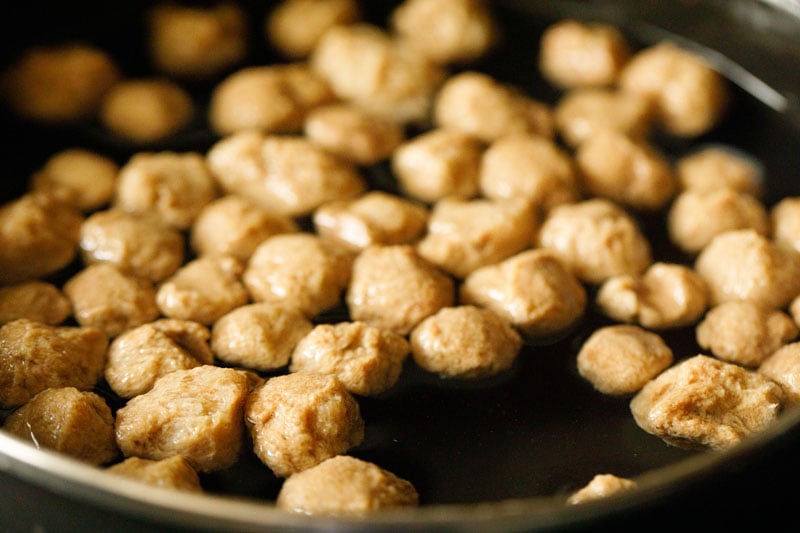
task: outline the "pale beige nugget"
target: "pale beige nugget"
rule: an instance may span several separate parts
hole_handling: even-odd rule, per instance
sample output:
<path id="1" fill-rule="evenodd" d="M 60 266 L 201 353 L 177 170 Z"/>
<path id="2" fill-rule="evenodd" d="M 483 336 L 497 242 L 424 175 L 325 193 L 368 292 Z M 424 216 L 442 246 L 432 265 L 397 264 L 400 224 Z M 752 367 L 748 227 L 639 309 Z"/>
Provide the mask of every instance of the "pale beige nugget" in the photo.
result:
<path id="1" fill-rule="evenodd" d="M 158 282 L 174 274 L 184 261 L 185 255 L 185 236 L 177 229 L 167 224 L 158 216 L 150 212 L 132 213 L 116 208 L 95 212 L 86 218 L 80 228 L 80 255 L 85 264 L 108 263 L 116 266 L 126 273 Z"/>
<path id="2" fill-rule="evenodd" d="M 541 246 L 555 251 L 583 282 L 599 284 L 611 277 L 624 274 L 640 275 L 652 262 L 651 245 L 633 217 L 619 205 L 607 199 L 596 198 L 559 206 L 551 210 L 541 225 L 538 240 Z"/>
<path id="3" fill-rule="evenodd" d="M 108 344 L 108 339 L 99 329 L 86 327 L 53 326 L 26 319 L 19 319 L 0 326 L 0 359 L 4 362 L 0 367 L 0 408 L 9 409 L 25 403 L 38 393 L 48 388 L 73 386 L 79 389 L 93 388 L 102 378 Z"/>
<path id="4" fill-rule="evenodd" d="M 183 456 L 178 455 L 158 460 L 152 460 L 135 457 L 129 457 L 122 461 L 106 468 L 108 472 L 145 483 L 157 487 L 198 493 L 203 492 L 198 473 Z"/>
<path id="5" fill-rule="evenodd" d="M 727 187 L 753 196 L 760 199 L 763 195 L 765 186 L 762 167 L 752 156 L 726 145 L 708 145 L 688 153 L 677 160 L 675 166 L 679 181 L 683 189 L 700 190 L 715 190 L 723 187 Z"/>
<path id="6" fill-rule="evenodd" d="M 195 321 L 205 325 L 211 325 L 222 316 L 235 308 L 248 303 L 250 296 L 242 280 L 245 265 L 237 259 L 229 256 L 208 256 L 199 257 L 185 264 L 170 277 L 163 281 L 157 289 L 156 300 L 159 309 L 163 315 L 171 318 Z"/>
<path id="7" fill-rule="evenodd" d="M 677 195 L 667 212 L 667 226 L 669 238 L 684 251 L 690 254 L 698 254 L 715 236 L 727 231 L 745 229 L 752 229 L 763 235 L 769 235 L 771 230 L 769 213 L 765 205 L 755 197 L 748 193 L 740 192 L 728 187 L 723 187 L 713 190 L 687 189 Z"/>
<path id="8" fill-rule="evenodd" d="M 632 53 L 631 48 L 622 32 L 612 25 L 598 22 L 585 22 L 573 19 L 566 19 L 550 25 L 541 36 L 538 63 L 539 69 L 549 82 L 562 89 L 610 86 L 615 84 Z"/>
<path id="9" fill-rule="evenodd" d="M 200 211 L 192 226 L 190 233 L 190 244 L 193 251 L 200 255 L 225 255 L 232 256 L 242 261 L 247 261 L 259 244 L 271 236 L 284 233 L 293 233 L 299 231 L 299 226 L 292 218 L 270 212 L 249 198 L 234 194 L 228 194 L 211 201 Z"/>
<path id="10" fill-rule="evenodd" d="M 258 301 L 283 303 L 297 307 L 310 318 L 335 307 L 342 302 L 342 295 L 351 278 L 352 254 L 312 233 L 300 232 L 272 236 L 257 247 L 247 264 L 242 279 L 253 300 Z"/>
<path id="11" fill-rule="evenodd" d="M 674 360 L 673 352 L 662 337 L 637 325 L 620 324 L 602 327 L 594 331 L 581 346 L 577 356 L 577 367 L 580 375 L 592 384 L 594 388 L 604 394 L 619 396 L 628 395 L 636 392 L 670 366 Z"/>
<path id="12" fill-rule="evenodd" d="M 638 487 L 638 483 L 631 479 L 620 477 L 615 474 L 596 474 L 589 483 L 585 486 L 571 494 L 567 499 L 566 504 L 573 505 L 604 498 L 630 490 L 634 489 Z"/>
<path id="13" fill-rule="evenodd" d="M 266 14 L 264 22 L 264 34 L 269 43 L 281 53 L 291 59 L 301 59 L 309 56 L 325 32 L 334 26 L 351 24 L 360 21 L 361 15 L 357 0 L 281 0 Z"/>
<path id="14" fill-rule="evenodd" d="M 122 398 L 131 398 L 150 390 L 158 378 L 176 370 L 193 368 L 201 365 L 214 363 L 214 355 L 209 346 L 210 333 L 207 327 L 197 322 L 173 319 L 158 319 L 153 322 L 129 329 L 113 339 L 109 347 L 104 375 L 106 381 L 114 392 Z"/>
<path id="15" fill-rule="evenodd" d="M 558 205 L 575 202 L 581 198 L 580 183 L 572 157 L 552 140 L 538 135 L 522 134 L 514 134 L 499 138 L 489 146 L 483 154 L 479 174 L 479 186 L 481 194 L 492 199 L 525 199 L 536 205 L 540 211 L 546 212 Z"/>
<path id="16" fill-rule="evenodd" d="M 73 386 L 48 388 L 38 393 L 29 401 L 8 416 L 3 426 L 3 430 L 29 441 L 38 448 L 53 450 L 92 465 L 99 466 L 113 461 L 119 453 L 114 434 L 114 417 L 110 408 L 101 396 L 91 391 L 81 391 Z"/>
<path id="17" fill-rule="evenodd" d="M 55 285 L 45 281 L 33 280 L 0 287 L 0 325 L 23 318 L 54 326 L 63 323 L 72 313 L 71 303 L 64 293 Z"/>
<path id="18" fill-rule="evenodd" d="M 133 398 L 117 411 L 115 426 L 116 440 L 125 457 L 135 456 L 152 460 L 160 460 L 181 454 L 197 472 L 214 472 L 231 467 L 238 459 L 244 440 L 244 408 L 248 392 L 248 377 L 244 372 L 210 365 L 203 365 L 192 369 L 175 371 L 161 377 L 150 391 Z"/>
<path id="19" fill-rule="evenodd" d="M 785 407 L 792 407 L 800 405 L 800 343 L 794 342 L 780 347 L 761 363 L 757 371 L 779 384 L 782 388 L 784 393 L 783 397 Z"/>
<path id="20" fill-rule="evenodd" d="M 261 302 L 241 306 L 230 311 L 221 317 L 214 323 L 211 334 L 211 347 L 216 357 L 221 361 L 230 365 L 260 371 L 268 371 L 286 367 L 296 346 L 314 327 L 312 323 L 299 309 L 288 304 L 281 303 Z"/>
<path id="21" fill-rule="evenodd" d="M 778 244 L 785 246 L 800 253 L 800 197 L 785 197 L 772 206 L 768 214 L 772 237 Z"/>
<path id="22" fill-rule="evenodd" d="M 714 237 L 698 256 L 695 262 L 695 270 L 705 281 L 710 290 L 710 303 L 714 305 L 732 300 L 748 300 L 765 307 L 784 308 L 800 293 L 800 256 L 796 251 L 783 248 L 767 237 L 751 229 L 743 229 L 724 232 Z"/>
<path id="23" fill-rule="evenodd" d="M 396 333 L 356 321 L 317 325 L 304 337 L 298 343 L 291 354 L 290 372 L 312 372 L 335 375 L 351 393 L 362 396 L 376 396 L 386 391 L 396 384 L 402 372 L 404 362 L 410 353 L 410 347 L 406 338 Z"/>
<path id="24" fill-rule="evenodd" d="M 276 499 L 276 506 L 287 511 L 307 515 L 320 515 L 361 516 L 375 514 L 387 509 L 414 507 L 419 506 L 419 494 L 410 482 L 370 462 L 344 455 L 337 455 L 326 460 L 315 466 L 291 476 L 284 482 Z"/>
<path id="25" fill-rule="evenodd" d="M 640 276 L 625 274 L 607 279 L 598 289 L 596 301 L 601 311 L 611 318 L 622 322 L 635 323 L 650 329 L 669 329 L 690 325 L 698 321 L 707 310 L 709 297 L 705 281 L 690 267 L 680 264 L 661 262 L 655 262 Z"/>
<path id="26" fill-rule="evenodd" d="M 25 194 L 0 206 L 0 283 L 8 284 L 41 278 L 57 272 L 70 264 L 77 257 L 80 226 L 84 219 L 81 213 L 74 207 L 56 200 L 46 194 L 33 192 Z"/>
<path id="27" fill-rule="evenodd" d="M 286 478 L 312 467 L 331 457 L 345 453 L 362 442 L 364 438 L 364 421 L 361 416 L 359 404 L 335 376 L 312 373 L 298 372 L 271 378 L 248 394 L 245 415 L 246 424 L 252 438 L 255 455 L 279 477 Z"/>
<path id="28" fill-rule="evenodd" d="M 351 281 L 346 291 L 345 300 L 352 319 L 404 335 L 408 334 L 419 322 L 443 308 L 452 305 L 455 300 L 455 284 L 452 278 L 430 262 L 421 257 L 412 245 L 372 245 L 363 250 L 354 260 Z"/>
<path id="29" fill-rule="evenodd" d="M 553 137 L 555 128 L 552 110 L 547 104 L 533 98 L 514 86 L 504 83 L 483 72 L 469 70 L 452 75 L 442 85 L 435 97 L 433 108 L 433 122 L 436 127 L 451 129 L 474 136 L 486 143 L 490 143 L 505 135 L 519 133 L 534 134 L 549 138 Z"/>
<path id="30" fill-rule="evenodd" d="M 120 166 L 111 158 L 91 150 L 76 147 L 62 149 L 48 157 L 42 166 L 31 175 L 30 186 L 32 190 L 46 193 L 58 200 L 71 205 L 84 212 L 92 211 L 109 204 L 113 198 Z"/>
<path id="31" fill-rule="evenodd" d="M 445 198 L 435 204 L 428 220 L 426 233 L 416 245 L 419 255 L 457 278 L 462 279 L 478 268 L 497 263 L 514 255 L 529 247 L 537 229 L 537 213 L 533 205 L 525 200 L 514 199 L 494 200 L 481 198 L 469 200 Z"/>
<path id="32" fill-rule="evenodd" d="M 587 291 L 572 271 L 553 251 L 542 249 L 524 251 L 497 264 L 484 267 L 476 270 L 466 277 L 459 289 L 460 303 L 486 307 L 514 326 L 526 336 L 544 338 L 560 334 L 567 330 L 583 316 L 587 303 Z"/>
<path id="33" fill-rule="evenodd" d="M 391 157 L 391 168 L 403 193 L 410 197 L 424 202 L 431 203 L 448 196 L 468 199 L 476 196 L 479 191 L 479 174 L 484 145 L 480 140 L 469 134 L 442 128 L 433 128 L 406 140 L 398 146 Z"/>
<path id="34" fill-rule="evenodd" d="M 156 301 L 156 288 L 150 280 L 125 273 L 117 267 L 109 263 L 97 263 L 85 267 L 68 279 L 63 287 L 64 294 L 70 299 L 75 320 L 82 326 L 97 328 L 111 339 L 128 329 L 155 320 L 160 314 Z"/>
<path id="35" fill-rule="evenodd" d="M 188 230 L 202 208 L 217 196 L 217 186 L 203 155 L 197 152 L 137 152 L 123 166 L 120 171 L 114 206 L 132 213 L 154 213 L 164 222 L 180 230 Z"/>
<path id="36" fill-rule="evenodd" d="M 474 379 L 489 377 L 509 369 L 516 360 L 522 346 L 522 338 L 512 325 L 490 309 L 482 308 L 471 305 L 460 305 L 442 309 L 435 314 L 425 319 L 411 331 L 410 340 L 413 359 L 418 366 L 443 378 Z"/>
<path id="37" fill-rule="evenodd" d="M 630 402 L 630 408 L 637 425 L 647 432 L 661 438 L 666 443 L 680 448 L 720 450 L 730 448 L 749 436 L 765 428 L 778 417 L 782 408 L 782 391 L 779 385 L 763 375 L 740 366 L 700 354 L 684 360 L 666 370 L 643 387 Z"/>
<path id="38" fill-rule="evenodd" d="M 378 190 L 372 190 L 355 199 L 332 201 L 321 206 L 313 213 L 312 220 L 317 234 L 324 238 L 332 240 L 356 253 L 372 244 L 408 244 L 417 240 L 424 233 L 429 217 L 427 206 Z"/>
<path id="39" fill-rule="evenodd" d="M 780 310 L 763 308 L 750 301 L 740 301 L 734 300 L 719 304 L 710 309 L 695 330 L 696 338 L 699 345 L 720 359 L 748 367 L 756 367 L 782 346 L 796 339 L 798 335 L 798 327 L 789 315 Z"/>

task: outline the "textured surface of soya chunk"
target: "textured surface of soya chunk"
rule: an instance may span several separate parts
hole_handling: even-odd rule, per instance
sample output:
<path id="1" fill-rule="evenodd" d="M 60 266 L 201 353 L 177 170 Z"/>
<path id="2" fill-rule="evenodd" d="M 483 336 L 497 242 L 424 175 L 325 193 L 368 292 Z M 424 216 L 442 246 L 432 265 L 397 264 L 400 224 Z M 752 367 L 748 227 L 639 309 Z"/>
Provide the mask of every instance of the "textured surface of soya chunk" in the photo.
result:
<path id="1" fill-rule="evenodd" d="M 597 474 L 587 485 L 570 495 L 566 502 L 571 505 L 578 504 L 610 496 L 624 491 L 633 489 L 638 487 L 638 483 L 633 480 L 617 476 L 613 474 Z"/>
<path id="2" fill-rule="evenodd" d="M 135 457 L 129 457 L 120 462 L 108 467 L 109 472 L 162 488 L 167 488 L 192 492 L 203 492 L 198 474 L 190 464 L 179 454 L 160 460 L 152 460 Z"/>

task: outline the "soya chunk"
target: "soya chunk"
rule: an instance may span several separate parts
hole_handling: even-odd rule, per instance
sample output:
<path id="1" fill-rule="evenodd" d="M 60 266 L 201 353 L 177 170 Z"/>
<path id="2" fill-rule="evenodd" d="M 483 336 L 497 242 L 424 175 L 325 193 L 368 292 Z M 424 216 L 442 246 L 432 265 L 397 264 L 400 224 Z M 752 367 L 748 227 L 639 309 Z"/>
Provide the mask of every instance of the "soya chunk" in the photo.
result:
<path id="1" fill-rule="evenodd" d="M 107 468 L 109 472 L 161 488 L 166 488 L 191 492 L 203 492 L 198 474 L 185 458 L 179 454 L 159 460 L 152 460 L 135 457 L 129 457 L 121 462 L 112 465 Z"/>
<path id="2" fill-rule="evenodd" d="M 753 157 L 732 147 L 721 145 L 703 146 L 677 159 L 675 166 L 681 187 L 686 190 L 700 190 L 705 191 L 723 188 L 730 188 L 740 192 L 749 194 L 756 198 L 761 199 L 763 195 L 765 186 L 762 167 Z"/>
<path id="3" fill-rule="evenodd" d="M 230 467 L 236 462 L 242 445 L 244 433 L 244 407 L 248 390 L 248 378 L 244 373 L 233 369 L 204 365 L 192 369 L 175 371 L 160 378 L 150 391 L 135 397 L 117 411 L 115 432 L 118 444 L 124 455 L 156 460 L 168 458 L 177 454 L 182 455 L 198 472 L 212 472 Z"/>
<path id="4" fill-rule="evenodd" d="M 344 453 L 361 443 L 364 437 L 364 422 L 361 416 L 358 403 L 335 376 L 300 372 L 270 378 L 248 396 L 246 410 L 246 424 L 252 438 L 255 455 L 279 477 L 287 477 L 312 467 L 331 457 Z"/>
<path id="5" fill-rule="evenodd" d="M 574 505 L 601 498 L 607 497 L 618 493 L 636 488 L 639 485 L 633 480 L 620 477 L 613 474 L 596 474 L 587 485 L 571 494 L 567 500 L 567 504 Z"/>
<path id="6" fill-rule="evenodd" d="M 373 514 L 385 509 L 404 507 L 416 507 L 419 503 L 419 495 L 411 483 L 380 467 L 373 463 L 345 455 L 339 455 L 330 458 L 313 467 L 292 476 L 285 481 L 277 497 L 276 504 L 280 508 L 288 511 L 310 515 L 344 515 L 348 516 Z"/>
<path id="7" fill-rule="evenodd" d="M 779 244 L 783 245 L 800 253 L 800 197 L 785 197 L 773 206 L 769 212 L 769 227 L 771 227 L 772 235 L 773 239 Z"/>
<path id="8" fill-rule="evenodd" d="M 109 204 L 114 195 L 119 167 L 113 159 L 90 150 L 76 147 L 64 149 L 51 155 L 40 168 L 31 175 L 30 182 L 32 190 L 46 193 L 58 200 L 73 206 L 82 211 L 86 212 L 94 210 Z"/>
<path id="9" fill-rule="evenodd" d="M 23 318 L 54 326 L 62 323 L 71 315 L 72 309 L 70 301 L 56 285 L 42 281 L 29 281 L 0 287 L 0 325 Z"/>
<path id="10" fill-rule="evenodd" d="M 0 326 L 0 404 L 1 408 L 11 408 L 25 403 L 38 393 L 48 388 L 71 386 L 80 389 L 87 389 L 96 385 L 101 378 L 106 361 L 107 337 L 98 329 L 87 327 L 51 326 L 26 319 L 19 319 Z"/>
<path id="11" fill-rule="evenodd" d="M 361 15 L 358 0 L 281 0 L 266 14 L 264 22 L 264 34 L 269 43 L 287 58 L 294 59 L 302 59 L 310 55 L 325 32 L 336 25 L 345 25 L 357 22 Z"/>
<path id="12" fill-rule="evenodd" d="M 644 430 L 677 447 L 691 449 L 725 449 L 737 444 L 750 435 L 763 429 L 777 417 L 782 407 L 782 392 L 780 386 L 763 375 L 732 363 L 728 363 L 705 355 L 697 355 L 684 360 L 663 372 L 644 386 L 630 402 L 631 411 L 637 424 Z"/>
<path id="13" fill-rule="evenodd" d="M 800 404 L 800 343 L 794 342 L 782 346 L 776 350 L 760 364 L 757 371 L 779 384 L 783 390 L 784 405 L 788 407 Z"/>
<path id="14" fill-rule="evenodd" d="M 100 465 L 108 463 L 115 459 L 119 454 L 114 435 L 114 417 L 110 408 L 102 397 L 91 391 L 81 391 L 74 387 L 53 387 L 40 391 L 29 401 L 15 411 L 6 419 L 3 429 L 33 443 L 37 447 L 56 451 L 93 465 Z"/>

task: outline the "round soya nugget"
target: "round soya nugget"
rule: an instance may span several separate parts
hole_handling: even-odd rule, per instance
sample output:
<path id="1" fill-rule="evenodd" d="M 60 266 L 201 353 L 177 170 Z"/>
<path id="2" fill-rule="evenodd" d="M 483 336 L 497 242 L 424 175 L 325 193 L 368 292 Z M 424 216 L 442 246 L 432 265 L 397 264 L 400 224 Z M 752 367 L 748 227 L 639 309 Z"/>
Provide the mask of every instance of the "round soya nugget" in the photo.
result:
<path id="1" fill-rule="evenodd" d="M 202 488 L 198 474 L 185 458 L 179 454 L 160 460 L 152 460 L 135 457 L 131 457 L 108 467 L 107 471 L 115 474 L 163 488 L 168 488 L 193 492 L 202 492 Z"/>

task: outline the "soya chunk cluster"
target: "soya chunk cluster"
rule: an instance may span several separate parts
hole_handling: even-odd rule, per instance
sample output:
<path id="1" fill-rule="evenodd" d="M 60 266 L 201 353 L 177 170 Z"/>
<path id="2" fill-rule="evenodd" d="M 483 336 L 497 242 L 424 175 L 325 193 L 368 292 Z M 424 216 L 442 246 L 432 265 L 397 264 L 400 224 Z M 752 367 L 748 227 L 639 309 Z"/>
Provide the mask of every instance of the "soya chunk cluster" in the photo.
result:
<path id="1" fill-rule="evenodd" d="M 202 491 L 200 475 L 231 468 L 247 446 L 273 475 L 284 480 L 276 505 L 290 512 L 358 514 L 421 503 L 413 483 L 355 456 L 369 429 L 358 402 L 389 392 L 411 363 L 443 380 L 476 380 L 512 372 L 520 357 L 536 357 L 535 345 L 566 336 L 593 310 L 615 323 L 592 332 L 574 355 L 578 373 L 601 394 L 629 397 L 632 416 L 640 428 L 675 446 L 724 449 L 766 426 L 786 406 L 800 402 L 800 349 L 794 345 L 800 320 L 800 200 L 766 206 L 760 166 L 738 147 L 716 146 L 670 155 L 654 144 L 654 131 L 690 140 L 712 131 L 728 111 L 727 83 L 702 57 L 666 41 L 636 50 L 618 30 L 603 23 L 569 20 L 553 23 L 540 38 L 539 65 L 543 79 L 561 92 L 554 103 L 469 66 L 503 42 L 488 2 L 477 0 L 403 0 L 382 27 L 365 22 L 355 0 L 284 0 L 268 11 L 263 23 L 264 41 L 286 60 L 275 64 L 245 64 L 244 15 L 233 3 L 203 8 L 156 6 L 149 15 L 148 50 L 159 78 L 128 80 L 106 54 L 79 46 L 32 51 L 8 71 L 3 86 L 9 107 L 26 119 L 62 123 L 94 118 L 135 148 L 126 161 L 76 147 L 53 154 L 30 178 L 28 192 L 0 207 L 0 408 L 10 412 L 3 429 L 129 478 L 172 489 Z M 190 122 L 203 121 L 216 140 L 206 151 L 173 151 L 154 144 L 184 131 Z M 672 245 L 689 259 L 682 263 L 661 260 L 640 223 L 641 217 L 662 214 Z M 660 332 L 695 327 L 698 346 L 708 354 L 674 354 Z M 607 474 L 571 504 L 633 487 L 636 483 Z M 206 116 L 180 85 L 190 80 L 210 84 Z M 115 411 L 94 391 L 102 381 L 123 404 Z M 391 187 L 375 187 L 368 170 L 375 165 L 390 174 Z"/>

